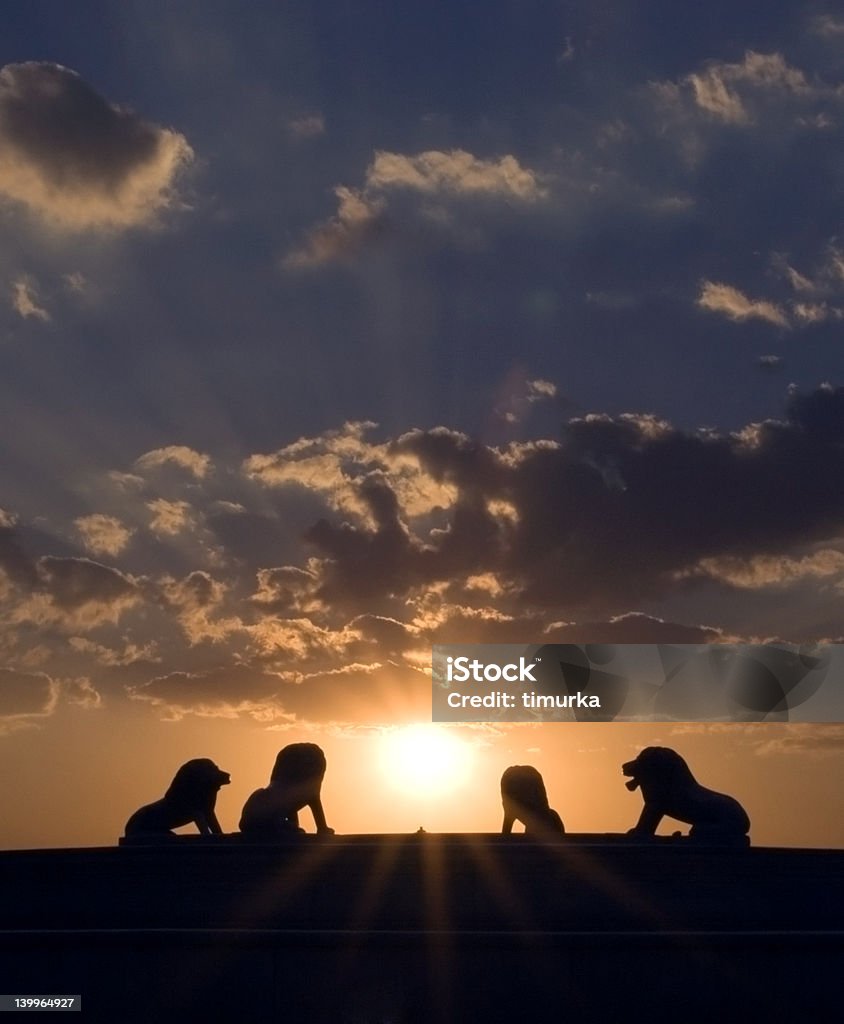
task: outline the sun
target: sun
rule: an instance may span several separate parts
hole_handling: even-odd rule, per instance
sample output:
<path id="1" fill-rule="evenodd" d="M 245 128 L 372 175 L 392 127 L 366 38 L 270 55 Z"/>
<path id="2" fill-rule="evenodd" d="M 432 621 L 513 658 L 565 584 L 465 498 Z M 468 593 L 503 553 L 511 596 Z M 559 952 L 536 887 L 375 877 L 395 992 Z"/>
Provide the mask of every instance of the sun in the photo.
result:
<path id="1" fill-rule="evenodd" d="M 473 747 L 456 734 L 454 730 L 434 725 L 419 724 L 395 729 L 385 734 L 381 744 L 380 757 L 382 770 L 392 786 L 405 794 L 419 798 L 435 798 L 464 784 L 470 776 L 473 759 Z"/>

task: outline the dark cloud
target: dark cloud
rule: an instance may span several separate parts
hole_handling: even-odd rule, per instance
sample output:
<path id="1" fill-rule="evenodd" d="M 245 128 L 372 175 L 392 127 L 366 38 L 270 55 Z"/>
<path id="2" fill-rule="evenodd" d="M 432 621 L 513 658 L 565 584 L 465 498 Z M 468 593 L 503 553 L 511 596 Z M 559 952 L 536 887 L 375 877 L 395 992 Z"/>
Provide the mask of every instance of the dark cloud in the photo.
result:
<path id="1" fill-rule="evenodd" d="M 61 688 L 63 699 L 69 704 L 87 710 L 95 710 L 103 707 L 103 699 L 101 694 L 87 678 L 73 678 L 62 680 Z"/>
<path id="2" fill-rule="evenodd" d="M 279 675 L 247 666 L 227 666 L 196 673 L 173 672 L 128 689 L 132 699 L 150 703 L 160 713 L 172 718 L 180 718 L 187 714 L 231 718 L 244 715 L 269 724 L 283 724 L 295 721 L 341 722 L 415 720 L 424 711 L 430 712 L 430 679 L 427 674 L 398 663 L 350 664 L 300 677 L 297 681 L 285 680 Z"/>
<path id="3" fill-rule="evenodd" d="M 365 603 L 373 597 L 401 593 L 411 585 L 417 574 L 418 550 L 401 519 L 396 495 L 382 474 L 372 473 L 359 484 L 359 494 L 375 521 L 372 529 L 360 528 L 345 522 L 336 525 L 323 518 L 306 531 L 305 538 L 327 558 L 324 564 L 325 577 L 318 592 L 321 597 L 330 603 L 337 599 L 344 605 L 353 592 L 357 592 L 356 604 Z"/>
<path id="4" fill-rule="evenodd" d="M 292 613 L 299 611 L 303 602 L 314 589 L 316 578 L 312 573 L 294 566 L 282 566 L 284 567 L 261 569 L 257 575 L 258 587 L 251 599 L 265 612 L 277 614 Z"/>
<path id="5" fill-rule="evenodd" d="M 701 644 L 716 642 L 723 637 L 719 630 L 709 627 L 672 622 L 640 613 L 628 613 L 604 622 L 569 623 L 562 625 L 552 625 L 547 632 L 550 642 L 635 644 L 640 643 Z"/>
<path id="6" fill-rule="evenodd" d="M 58 692 L 57 686 L 46 674 L 22 672 L 0 667 L 0 724 L 4 718 L 12 718 L 20 716 L 43 716 L 51 713 L 55 705 Z"/>
<path id="7" fill-rule="evenodd" d="M 373 641 L 383 651 L 388 654 L 403 651 L 413 646 L 418 640 L 417 634 L 404 623 L 388 617 L 369 614 L 365 614 L 356 617 L 350 621 L 349 628 L 358 631 L 365 640 Z"/>
<path id="8" fill-rule="evenodd" d="M 650 643 L 695 644 L 716 642 L 724 637 L 718 629 L 701 625 L 688 625 L 666 620 L 642 613 L 628 613 L 600 621 L 549 622 L 547 612 L 541 611 L 531 614 L 503 614 L 491 607 L 471 610 L 460 605 L 443 608 L 439 621 L 419 629 L 425 644 L 474 643 L 524 643 L 527 636 L 551 643 Z"/>
<path id="9" fill-rule="evenodd" d="M 448 525 L 424 541 L 413 536 L 402 521 L 388 478 L 372 475 L 361 483 L 361 495 L 372 511 L 374 526 L 319 521 L 306 535 L 324 561 L 320 594 L 326 602 L 362 607 L 377 594 L 405 595 L 411 588 L 493 570 L 529 605 L 581 610 L 599 609 L 623 611 L 647 597 L 663 595 L 703 559 L 726 555 L 741 557 L 787 550 L 789 546 L 836 535 L 844 518 L 844 389 L 822 388 L 811 394 L 791 396 L 784 420 L 752 424 L 739 434 L 683 431 L 648 416 L 589 416 L 568 421 L 559 444 L 545 442 L 516 446 L 504 454 L 442 429 L 408 435 L 395 443 L 400 450 L 415 454 L 432 477 L 457 486 L 458 498 L 449 512 Z"/>
<path id="10" fill-rule="evenodd" d="M 205 571 L 196 570 L 180 581 L 175 581 L 170 585 L 165 587 L 166 599 L 171 602 L 177 607 L 188 607 L 198 609 L 205 609 L 218 604 L 221 597 L 221 585 Z"/>
<path id="11" fill-rule="evenodd" d="M 243 714 L 265 721 L 270 721 L 284 714 L 278 695 L 284 684 L 278 674 L 244 666 L 224 666 L 199 672 L 176 671 L 156 677 L 142 684 L 128 687 L 128 692 L 132 699 L 150 704 L 167 717 L 178 719 L 187 714 L 196 714 L 207 717 L 222 717 L 231 718 Z"/>
<path id="12" fill-rule="evenodd" d="M 21 202 L 49 220 L 73 229 L 129 226 L 145 222 L 171 201 L 171 190 L 177 173 L 192 158 L 192 151 L 182 135 L 149 122 L 101 97 L 76 73 L 57 64 L 32 62 L 6 65 L 0 72 L 0 193 Z"/>
<path id="13" fill-rule="evenodd" d="M 551 642 L 597 642 L 708 643 L 722 638 L 718 631 L 704 626 L 688 626 L 634 613 L 603 622 L 548 624 L 540 615 L 509 619 L 505 616 L 472 616 L 458 610 L 445 611 L 446 619 L 434 626 L 414 626 L 381 616 L 361 615 L 350 621 L 344 631 L 318 636 L 316 627 L 302 620 L 275 621 L 284 631 L 285 646 L 263 659 L 254 654 L 251 662 L 169 673 L 126 686 L 132 699 L 149 704 L 157 713 L 171 719 L 191 714 L 208 717 L 247 717 L 270 724 L 298 722 L 410 721 L 428 714 L 430 706 L 430 681 L 424 661 L 431 643 L 464 642 L 525 642 L 526 636 Z M 295 651 L 294 628 L 301 628 L 300 650 Z M 408 652 L 415 652 L 409 660 L 403 660 Z"/>
<path id="14" fill-rule="evenodd" d="M 6 595 L 10 621 L 38 623 L 42 625 L 59 624 L 81 628 L 91 627 L 105 621 L 115 621 L 123 611 L 141 598 L 141 591 L 136 580 L 116 569 L 85 558 L 45 555 L 33 558 L 21 540 L 21 529 L 11 515 L 0 513 L 0 568 L 12 586 L 10 593 Z M 30 540 L 45 542 L 48 538 L 36 530 L 30 530 Z"/>
<path id="15" fill-rule="evenodd" d="M 43 586 L 55 605 L 61 609 L 74 610 L 90 604 L 111 605 L 134 599 L 139 595 L 136 583 L 118 570 L 84 558 L 58 558 L 46 556 L 39 560 L 39 571 Z"/>
<path id="16" fill-rule="evenodd" d="M 398 662 L 367 664 L 347 664 L 335 670 L 313 674 L 304 678 L 301 683 L 286 690 L 282 696 L 284 706 L 305 721 L 369 723 L 407 721 L 417 721 L 430 715 L 431 698 L 429 674 Z"/>
<path id="17" fill-rule="evenodd" d="M 281 480 L 234 496 L 266 505 L 266 487 L 279 488 L 277 518 L 220 498 L 210 514 L 219 544 L 199 566 L 182 570 L 183 553 L 162 551 L 172 564 L 159 574 L 138 575 L 82 557 L 54 554 L 56 542 L 36 531 L 24 539 L 12 515 L 4 514 L 0 530 L 3 621 L 11 627 L 3 653 L 10 665 L 90 678 L 95 689 L 105 677 L 136 686 L 133 695 L 166 714 L 248 715 L 266 722 L 328 714 L 330 691 L 347 707 L 363 707 L 367 684 L 378 707 L 392 677 L 407 680 L 403 698 L 416 703 L 414 672 L 434 642 L 715 642 L 734 635 L 756 637 L 782 630 L 782 613 L 765 631 L 752 610 L 773 590 L 795 601 L 819 590 L 800 623 L 829 622 L 832 598 L 844 571 L 839 542 L 844 514 L 844 390 L 825 385 L 812 393 L 791 392 L 783 419 L 752 423 L 735 433 L 684 430 L 648 414 L 586 415 L 568 420 L 557 440 L 542 438 L 495 447 L 444 427 L 415 431 L 378 443 L 346 438 L 354 453 L 338 465 L 296 463 L 293 481 L 283 459 L 272 463 Z M 282 526 L 281 507 L 292 485 L 297 504 L 303 494 L 326 513 L 302 533 L 295 563 L 252 568 L 271 549 Z M 132 522 L 145 494 L 127 493 L 121 521 Z M 81 634 L 96 627 L 104 631 L 93 640 L 64 638 L 71 629 Z M 26 646 L 31 628 L 39 629 L 39 650 Z M 219 478 L 241 485 L 223 466 Z M 715 597 L 732 602 L 721 615 Z M 120 557 L 136 558 L 133 544 Z M 310 452 L 311 438 L 296 443 Z"/>
<path id="18" fill-rule="evenodd" d="M 32 587 L 37 584 L 37 574 L 35 566 L 31 558 L 25 551 L 20 541 L 16 527 L 16 519 L 11 515 L 0 510 L 0 567 L 12 582 L 25 586 Z"/>
<path id="19" fill-rule="evenodd" d="M 206 515 L 205 524 L 230 557 L 252 566 L 259 566 L 283 551 L 286 545 L 287 538 L 284 526 L 277 517 L 265 513 L 242 510 L 212 512 Z"/>

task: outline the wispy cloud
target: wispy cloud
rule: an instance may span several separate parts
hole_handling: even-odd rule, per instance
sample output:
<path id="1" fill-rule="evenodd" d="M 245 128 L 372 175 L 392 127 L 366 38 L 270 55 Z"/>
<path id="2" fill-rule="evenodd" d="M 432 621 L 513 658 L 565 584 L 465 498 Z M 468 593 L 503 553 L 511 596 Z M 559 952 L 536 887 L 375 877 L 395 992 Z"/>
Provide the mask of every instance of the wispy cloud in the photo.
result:
<path id="1" fill-rule="evenodd" d="M 811 28 L 814 33 L 823 37 L 834 39 L 844 36 L 844 19 L 835 17 L 829 13 L 817 15 L 813 18 L 811 24 Z"/>
<path id="2" fill-rule="evenodd" d="M 751 299 L 738 289 L 728 284 L 704 280 L 697 301 L 699 307 L 708 311 L 722 314 L 734 321 L 738 322 L 754 319 L 760 319 L 779 327 L 788 328 L 790 324 L 787 315 L 779 305 L 768 301 Z"/>
<path id="3" fill-rule="evenodd" d="M 827 579 L 844 578 L 844 552 L 834 549 L 822 549 L 811 554 L 800 557 L 762 555 L 744 559 L 732 556 L 703 559 L 694 572 L 717 579 L 739 588 L 752 589 L 787 586 L 806 579 Z"/>
<path id="4" fill-rule="evenodd" d="M 286 255 L 282 264 L 286 269 L 312 268 L 351 257 L 366 243 L 387 234 L 390 229 L 390 211 L 398 192 L 439 199 L 443 202 L 465 200 L 473 198 L 532 204 L 548 195 L 547 189 L 536 172 L 522 165 L 514 155 L 506 155 L 496 159 L 479 158 L 464 150 L 457 149 L 449 151 L 432 150 L 413 155 L 377 150 L 365 173 L 364 187 L 357 189 L 341 185 L 333 189 L 339 203 L 336 215 L 311 229 L 302 243 Z M 449 223 L 449 214 L 444 208 L 427 212 L 428 223 Z"/>
<path id="5" fill-rule="evenodd" d="M 737 63 L 713 62 L 703 71 L 689 75 L 687 81 L 691 87 L 697 106 L 722 121 L 740 123 L 750 120 L 750 115 L 741 95 L 741 90 L 782 90 L 793 93 L 806 93 L 811 90 L 803 72 L 788 65 L 780 53 L 763 54 L 748 50 L 743 61 Z"/>
<path id="6" fill-rule="evenodd" d="M 31 277 L 24 275 L 14 281 L 12 287 L 12 306 L 19 315 L 25 319 L 31 318 L 45 322 L 50 321 L 51 317 L 49 312 L 40 304 L 35 283 Z"/>
<path id="7" fill-rule="evenodd" d="M 290 119 L 287 123 L 288 132 L 295 138 L 301 140 L 305 140 L 319 137 L 325 133 L 325 124 L 324 117 L 320 114 L 312 114 Z"/>
<path id="8" fill-rule="evenodd" d="M 153 533 L 165 536 L 174 536 L 185 530 L 192 522 L 192 512 L 190 504 L 185 501 L 172 501 L 160 498 L 147 502 L 147 507 L 152 514 L 149 526 Z"/>
<path id="9" fill-rule="evenodd" d="M 457 149 L 448 152 L 432 150 L 411 156 L 385 151 L 377 151 L 366 173 L 366 183 L 369 188 L 384 189 L 395 187 L 405 187 L 428 193 L 443 191 L 467 195 L 487 195 L 532 202 L 548 194 L 535 171 L 521 165 L 513 155 L 506 155 L 498 159 L 481 159 L 464 150 Z"/>
<path id="10" fill-rule="evenodd" d="M 381 234 L 384 227 L 382 215 L 385 205 L 383 201 L 339 185 L 334 191 L 338 201 L 338 209 L 335 216 L 311 229 L 302 244 L 287 254 L 281 264 L 287 269 L 300 269 L 316 267 L 353 255 L 363 243 Z"/>
<path id="11" fill-rule="evenodd" d="M 128 543 L 134 531 L 126 527 L 117 517 L 97 513 L 79 517 L 74 521 L 86 548 L 95 555 L 106 555 L 115 556 L 121 553 Z"/>
<path id="12" fill-rule="evenodd" d="M 144 453 L 135 462 L 135 468 L 144 471 L 154 470 L 167 466 L 171 466 L 185 471 L 198 479 L 203 479 L 211 469 L 211 461 L 210 457 L 186 446 L 180 445 L 171 445 Z"/>

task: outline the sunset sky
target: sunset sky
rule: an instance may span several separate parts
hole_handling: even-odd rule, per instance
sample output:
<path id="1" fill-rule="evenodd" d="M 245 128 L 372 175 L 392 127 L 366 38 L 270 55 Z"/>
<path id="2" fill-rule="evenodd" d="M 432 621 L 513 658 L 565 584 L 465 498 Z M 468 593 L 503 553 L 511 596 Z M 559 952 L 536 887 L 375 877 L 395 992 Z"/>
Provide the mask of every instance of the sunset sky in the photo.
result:
<path id="1" fill-rule="evenodd" d="M 619 766 L 647 744 L 675 746 L 705 785 L 737 795 L 749 812 L 756 844 L 844 846 L 844 725 L 583 725 L 431 727 L 431 643 L 843 641 L 844 627 L 844 19 L 833 3 L 504 0 L 475 4 L 54 2 L 31 0 L 6 11 L 0 45 L 0 848 L 114 844 L 132 810 L 161 795 L 182 761 L 209 756 L 233 776 L 217 803 L 223 829 L 234 832 L 245 797 L 267 781 L 276 751 L 290 741 L 318 741 L 329 758 L 323 799 L 337 832 L 498 831 L 500 772 L 511 763 L 536 764 L 569 831 L 624 831 L 636 822 L 642 797 L 625 789 Z"/>

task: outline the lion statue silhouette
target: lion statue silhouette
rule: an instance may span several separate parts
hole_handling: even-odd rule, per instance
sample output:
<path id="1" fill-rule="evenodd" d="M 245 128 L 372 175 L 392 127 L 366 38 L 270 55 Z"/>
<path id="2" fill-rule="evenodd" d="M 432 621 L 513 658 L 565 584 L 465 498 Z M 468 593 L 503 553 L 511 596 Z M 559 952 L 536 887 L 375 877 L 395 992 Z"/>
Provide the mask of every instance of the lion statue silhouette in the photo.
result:
<path id="1" fill-rule="evenodd" d="M 311 743 L 294 743 L 283 748 L 277 756 L 269 785 L 252 793 L 245 803 L 240 821 L 240 832 L 254 839 L 276 839 L 304 831 L 299 827 L 298 812 L 306 807 L 311 809 L 318 834 L 333 834 L 334 830 L 327 825 L 321 799 L 321 788 L 326 768 L 325 754 L 318 745 Z"/>
<path id="2" fill-rule="evenodd" d="M 697 782 L 684 759 L 673 749 L 662 747 L 647 747 L 642 750 L 635 759 L 622 765 L 622 773 L 630 779 L 625 785 L 631 791 L 641 787 L 644 805 L 636 826 L 629 831 L 631 835 L 653 836 L 664 815 L 692 825 L 688 836 L 693 840 L 720 845 L 749 845 L 750 820 L 745 810 L 735 798 L 706 788 Z"/>
<path id="3" fill-rule="evenodd" d="M 132 814 L 125 826 L 125 836 L 156 835 L 173 835 L 173 829 L 194 823 L 201 834 L 206 835 L 223 833 L 215 812 L 217 794 L 222 785 L 230 784 L 230 774 L 222 770 L 210 759 L 201 758 L 188 761 L 179 768 L 170 786 L 162 799 L 144 806 Z"/>
<path id="4" fill-rule="evenodd" d="M 501 792 L 504 815 L 502 834 L 511 835 L 513 825 L 516 820 L 521 821 L 525 827 L 525 834 L 535 836 L 563 834 L 565 830 L 559 814 L 550 807 L 543 779 L 538 770 L 530 765 L 516 765 L 506 768 L 501 779 Z"/>

